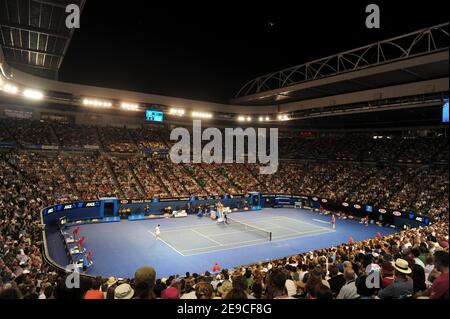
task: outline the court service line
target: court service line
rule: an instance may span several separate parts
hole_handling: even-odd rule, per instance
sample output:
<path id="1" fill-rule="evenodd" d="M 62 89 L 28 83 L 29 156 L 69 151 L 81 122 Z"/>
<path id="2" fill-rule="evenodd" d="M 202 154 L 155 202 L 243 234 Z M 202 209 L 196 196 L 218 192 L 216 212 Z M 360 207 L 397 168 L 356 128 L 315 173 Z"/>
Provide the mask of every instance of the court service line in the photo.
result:
<path id="1" fill-rule="evenodd" d="M 253 240 L 236 243 L 229 245 L 235 245 L 230 247 L 222 246 L 223 248 L 219 249 L 215 249 L 211 251 L 207 251 L 196 253 L 188 253 L 191 251 L 220 247 L 220 246 L 209 246 L 200 248 L 186 249 L 182 251 L 187 255 L 184 256 L 191 256 L 205 254 L 220 251 L 240 248 L 270 243 L 274 243 L 287 240 L 304 237 L 305 236 L 314 236 L 327 233 L 336 232 L 329 229 L 325 231 L 320 230 L 312 231 L 308 232 L 298 233 L 294 235 L 288 235 L 279 237 L 275 240 L 269 241 L 262 239 Z M 256 241 L 256 243 L 245 245 L 246 243 L 251 243 Z M 240 245 L 243 243 L 244 245 Z"/>
<path id="2" fill-rule="evenodd" d="M 210 237 L 199 232 L 194 229 L 192 229 L 190 230 L 197 234 L 211 241 L 216 243 L 221 246 L 222 246 L 224 245 L 219 242 L 211 238 Z"/>
<path id="3" fill-rule="evenodd" d="M 317 219 L 314 219 L 312 220 L 320 223 L 328 224 L 331 224 L 331 222 L 321 220 Z"/>
<path id="4" fill-rule="evenodd" d="M 175 251 L 182 256 L 184 257 L 186 256 L 171 245 L 165 241 L 160 237 L 159 240 L 161 241 L 169 247 Z M 156 239 L 156 235 L 152 232 L 149 230 L 148 229 L 148 233 L 152 234 Z"/>
<path id="5" fill-rule="evenodd" d="M 298 233 L 299 231 L 292 228 L 287 227 L 276 224 L 269 222 L 265 222 L 266 224 L 279 227 L 280 228 L 291 231 L 294 231 L 294 233 Z M 316 226 L 315 228 L 317 228 Z"/>
<path id="6" fill-rule="evenodd" d="M 195 228 L 197 229 L 217 227 L 217 222 L 212 220 L 213 223 L 208 224 L 194 225 L 190 226 L 174 227 L 164 228 L 164 233 L 170 232 L 177 231 L 185 229 L 189 229 Z M 242 222 L 247 223 L 247 221 L 261 221 L 261 222 L 267 219 L 274 220 L 284 219 L 286 218 L 281 216 L 279 217 L 271 217 L 267 218 L 263 217 L 247 219 L 235 219 Z M 320 226 L 315 226 L 318 227 Z"/>
<path id="7" fill-rule="evenodd" d="M 329 228 L 321 226 L 315 225 L 310 223 L 295 219 L 287 217 L 283 217 L 286 219 L 292 220 L 297 222 L 305 224 L 311 226 L 318 228 L 326 229 L 328 230 Z"/>

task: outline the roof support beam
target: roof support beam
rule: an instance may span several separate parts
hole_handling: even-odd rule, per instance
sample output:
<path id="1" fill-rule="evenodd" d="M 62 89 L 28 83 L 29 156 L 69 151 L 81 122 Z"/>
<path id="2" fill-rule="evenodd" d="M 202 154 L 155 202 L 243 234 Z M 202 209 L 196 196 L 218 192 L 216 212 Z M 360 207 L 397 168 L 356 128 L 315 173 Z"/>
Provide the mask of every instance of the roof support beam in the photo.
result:
<path id="1" fill-rule="evenodd" d="M 40 4 L 47 5 L 60 8 L 63 9 L 65 9 L 68 4 L 66 5 L 59 3 L 51 1 L 37 0 L 31 0 L 32 2 Z"/>
<path id="2" fill-rule="evenodd" d="M 20 62 L 12 61 L 8 61 L 8 64 L 15 65 L 23 67 L 27 67 L 44 70 L 48 70 L 56 72 L 57 70 L 55 68 L 51 68 L 43 66 L 41 66 L 30 64 Z"/>
<path id="3" fill-rule="evenodd" d="M 51 31 L 51 30 L 35 27 L 31 26 L 27 26 L 13 23 L 4 21 L 0 21 L 0 27 L 3 27 L 13 29 L 26 31 L 38 33 L 49 36 L 60 38 L 65 40 L 69 40 L 69 36 L 62 35 Z"/>
<path id="4" fill-rule="evenodd" d="M 3 46 L 3 48 L 8 49 L 22 51 L 39 54 L 42 54 L 55 57 L 62 58 L 63 56 L 59 54 L 51 53 L 45 51 L 33 49 L 20 47 L 12 46 Z"/>

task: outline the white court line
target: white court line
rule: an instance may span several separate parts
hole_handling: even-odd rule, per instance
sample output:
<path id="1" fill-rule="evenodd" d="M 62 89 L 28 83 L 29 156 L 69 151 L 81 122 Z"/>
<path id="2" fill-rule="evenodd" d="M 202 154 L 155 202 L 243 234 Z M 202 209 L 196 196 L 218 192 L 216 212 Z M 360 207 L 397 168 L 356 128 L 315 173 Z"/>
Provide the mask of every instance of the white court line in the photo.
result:
<path id="1" fill-rule="evenodd" d="M 217 222 L 212 220 L 212 224 L 203 224 L 190 226 L 174 227 L 164 228 L 164 233 L 170 232 L 177 231 L 185 229 L 190 229 L 194 228 L 199 229 L 206 228 L 217 227 Z M 245 223 L 248 221 L 262 221 L 267 219 L 272 220 L 277 220 L 284 219 L 286 218 L 281 216 L 279 217 L 270 217 L 266 218 L 264 217 L 245 219 L 236 219 L 238 220 Z M 315 226 L 318 227 L 320 226 Z"/>
<path id="2" fill-rule="evenodd" d="M 274 242 L 287 239 L 290 238 L 298 238 L 312 233 L 316 233 L 320 232 L 322 233 L 333 232 L 336 230 L 329 230 L 325 231 L 321 230 L 311 230 L 313 231 L 301 232 L 297 232 L 294 234 L 285 235 L 274 238 L 278 238 L 275 240 L 269 241 L 262 239 L 264 238 L 258 239 L 245 241 L 241 241 L 233 243 L 231 243 L 227 245 L 220 245 L 223 246 L 229 246 L 236 245 L 230 248 L 237 248 L 244 247 L 240 244 L 243 243 L 249 243 L 258 241 L 262 243 L 266 243 Z M 212 245 L 214 246 L 200 247 L 201 248 L 184 249 L 183 252 L 186 252 L 195 250 L 199 250 L 203 249 L 221 247 L 218 245 Z M 243 246 L 245 247 L 246 245 Z"/>
<path id="3" fill-rule="evenodd" d="M 331 222 L 323 221 L 324 220 L 313 219 L 313 221 L 314 221 L 327 224 L 331 224 Z"/>
<path id="4" fill-rule="evenodd" d="M 287 219 L 300 223 L 311 226 L 318 228 L 326 229 L 328 230 L 329 228 L 321 226 L 316 225 L 302 221 L 295 219 L 287 217 L 283 217 L 286 219 Z"/>
<path id="5" fill-rule="evenodd" d="M 298 233 L 299 232 L 298 230 L 287 227 L 282 226 L 277 224 L 271 223 L 266 221 L 265 223 L 269 225 L 276 226 L 276 227 L 291 231 L 294 231 L 294 233 Z"/>
<path id="6" fill-rule="evenodd" d="M 184 257 L 186 256 L 171 245 L 169 244 L 160 237 L 159 240 L 161 241 L 169 247 L 175 251 L 182 256 Z M 148 233 L 152 234 L 156 239 L 156 235 L 152 232 L 149 230 L 148 229 Z"/>
<path id="7" fill-rule="evenodd" d="M 220 246 L 224 246 L 221 243 L 215 240 L 210 238 L 210 237 L 199 232 L 194 229 L 192 229 L 190 230 L 197 234 L 209 240 L 210 241 L 214 242 L 220 245 Z"/>
<path id="8" fill-rule="evenodd" d="M 207 251 L 196 253 L 190 254 L 192 253 L 186 253 L 189 251 L 202 249 L 206 249 L 211 248 L 218 247 L 220 246 L 211 246 L 207 248 L 199 248 L 187 250 L 182 250 L 187 254 L 184 256 L 191 256 L 205 254 L 221 251 L 233 249 L 238 249 L 238 248 L 254 246 L 269 243 L 273 243 L 283 241 L 290 239 L 292 239 L 304 237 L 304 235 L 294 236 L 290 235 L 288 236 L 284 236 L 276 240 L 273 240 L 268 242 L 264 241 L 260 241 L 257 243 L 245 245 L 233 246 L 225 248 L 217 249 L 211 251 Z M 335 230 L 331 230 L 329 229 L 326 231 L 315 231 L 318 233 L 314 234 L 307 234 L 305 235 L 309 237 L 327 233 L 335 232 Z M 248 241 L 242 243 L 247 243 L 257 241 L 255 240 L 251 240 L 253 241 Z"/>

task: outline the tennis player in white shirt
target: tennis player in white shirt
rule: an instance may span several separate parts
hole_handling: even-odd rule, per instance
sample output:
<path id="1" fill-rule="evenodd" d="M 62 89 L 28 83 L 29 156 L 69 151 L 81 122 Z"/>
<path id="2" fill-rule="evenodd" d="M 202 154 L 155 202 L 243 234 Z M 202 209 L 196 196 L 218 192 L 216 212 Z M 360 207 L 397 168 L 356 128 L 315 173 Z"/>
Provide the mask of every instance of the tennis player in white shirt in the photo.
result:
<path id="1" fill-rule="evenodd" d="M 155 238 L 156 240 L 160 239 L 160 233 L 161 235 L 160 227 L 159 223 L 155 228 Z"/>

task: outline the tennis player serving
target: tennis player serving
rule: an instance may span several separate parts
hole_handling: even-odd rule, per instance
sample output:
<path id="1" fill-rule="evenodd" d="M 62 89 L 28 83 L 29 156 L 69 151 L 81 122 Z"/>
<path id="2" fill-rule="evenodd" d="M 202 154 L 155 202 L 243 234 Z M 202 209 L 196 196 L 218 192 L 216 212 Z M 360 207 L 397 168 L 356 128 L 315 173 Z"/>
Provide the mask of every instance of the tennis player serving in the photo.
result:
<path id="1" fill-rule="evenodd" d="M 160 227 L 159 223 L 155 228 L 155 238 L 156 240 L 160 239 L 160 233 L 161 235 Z"/>

